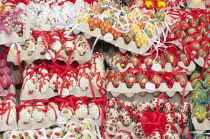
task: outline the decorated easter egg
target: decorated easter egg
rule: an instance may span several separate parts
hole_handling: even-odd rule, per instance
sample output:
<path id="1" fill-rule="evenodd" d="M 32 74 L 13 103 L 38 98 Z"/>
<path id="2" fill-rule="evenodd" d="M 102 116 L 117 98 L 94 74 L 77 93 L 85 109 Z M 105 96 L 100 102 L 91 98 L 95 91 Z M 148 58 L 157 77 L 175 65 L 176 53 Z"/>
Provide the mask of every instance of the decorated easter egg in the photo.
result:
<path id="1" fill-rule="evenodd" d="M 29 130 L 27 130 L 23 132 L 22 135 L 23 139 L 35 139 L 34 136 L 34 135 L 33 131 Z"/>
<path id="2" fill-rule="evenodd" d="M 79 20 L 78 18 L 78 23 L 80 24 L 84 23 L 88 23 L 88 22 L 90 19 L 90 15 L 87 13 L 82 13 L 80 16 Z"/>
<path id="3" fill-rule="evenodd" d="M 159 75 L 154 75 L 153 77 L 152 75 L 151 82 L 152 83 L 154 84 L 156 88 L 159 88 L 161 83 L 165 82 L 164 81 L 163 78 Z"/>
<path id="4" fill-rule="evenodd" d="M 37 84 L 37 88 L 39 91 L 39 92 L 43 94 L 46 93 L 46 92 L 49 88 L 49 80 L 47 78 L 43 78 L 43 79 L 38 80 Z"/>
<path id="5" fill-rule="evenodd" d="M 186 73 L 177 73 L 175 76 L 176 83 L 177 82 L 179 82 L 181 86 L 181 87 L 185 87 L 186 86 L 188 81 Z"/>
<path id="6" fill-rule="evenodd" d="M 32 112 L 26 108 L 24 109 L 22 109 L 20 113 L 20 122 L 21 120 L 23 124 L 28 124 L 28 123 L 31 119 L 31 114 Z"/>
<path id="7" fill-rule="evenodd" d="M 63 82 L 62 78 L 57 75 L 59 74 L 54 73 L 51 78 L 49 84 L 50 87 L 54 90 L 59 90 L 57 89 L 61 88 L 62 82 Z"/>
<path id="8" fill-rule="evenodd" d="M 199 42 L 194 42 L 190 44 L 192 50 L 198 51 L 201 47 Z"/>
<path id="9" fill-rule="evenodd" d="M 77 104 L 76 107 L 75 114 L 78 118 L 79 120 L 83 120 L 88 114 L 88 109 L 86 105 L 84 104 L 79 105 L 81 104 Z"/>
<path id="10" fill-rule="evenodd" d="M 120 119 L 121 123 L 125 126 L 129 126 L 132 122 L 133 121 L 131 116 L 130 116 L 128 112 L 120 112 Z"/>
<path id="11" fill-rule="evenodd" d="M 146 67 L 151 69 L 153 65 L 153 60 L 154 60 L 152 56 L 147 56 L 144 60 L 144 62 L 146 66 Z"/>
<path id="12" fill-rule="evenodd" d="M 126 132 L 122 130 L 117 133 L 118 135 L 117 139 L 132 139 L 133 138 L 130 132 Z"/>
<path id="13" fill-rule="evenodd" d="M 205 49 L 201 49 L 199 50 L 198 50 L 196 58 L 203 57 L 201 58 L 206 59 L 208 54 L 208 53 Z"/>
<path id="14" fill-rule="evenodd" d="M 121 108 L 121 111 L 123 111 L 123 112 L 129 112 L 129 111 L 133 111 L 135 107 L 135 105 L 132 102 L 129 101 L 126 101 L 124 102 L 124 107 Z M 124 108 L 124 107 L 126 107 Z M 126 109 L 125 108 L 126 108 Z"/>
<path id="15" fill-rule="evenodd" d="M 175 38 L 183 40 L 186 36 L 186 34 L 184 30 L 179 29 L 174 32 L 174 36 Z"/>
<path id="16" fill-rule="evenodd" d="M 75 133 L 75 135 L 78 131 L 78 128 L 76 123 L 73 121 L 69 121 L 66 125 L 64 130 L 66 131 L 64 132 L 68 132 Z"/>
<path id="17" fill-rule="evenodd" d="M 101 33 L 104 35 L 111 32 L 112 28 L 112 25 L 107 21 L 105 21 L 100 24 Z"/>
<path id="18" fill-rule="evenodd" d="M 115 98 L 112 98 L 108 100 L 106 104 L 107 107 L 109 108 L 113 108 L 119 110 L 120 108 L 120 106 Z"/>
<path id="19" fill-rule="evenodd" d="M 133 84 L 136 82 L 136 78 L 134 74 L 132 73 L 126 73 L 124 76 L 124 83 L 126 84 L 127 88 L 132 88 Z"/>
<path id="20" fill-rule="evenodd" d="M 89 23 L 89 27 L 91 31 L 96 30 L 94 29 L 99 28 L 102 21 L 102 20 L 97 17 L 94 17 L 90 19 L 88 23 Z"/>
<path id="21" fill-rule="evenodd" d="M 13 43 L 10 47 L 10 52 L 15 55 L 18 54 L 16 53 L 22 49 L 20 45 L 21 44 L 15 43 Z"/>
<path id="22" fill-rule="evenodd" d="M 164 55 L 166 63 L 171 63 L 172 65 L 176 65 L 176 63 L 174 63 L 175 61 L 176 56 L 169 51 L 167 49 L 164 53 Z"/>
<path id="23" fill-rule="evenodd" d="M 199 33 L 195 33 L 194 35 L 195 39 L 195 41 L 199 41 L 197 42 L 201 41 L 202 37 L 203 36 Z"/>
<path id="24" fill-rule="evenodd" d="M 151 135 L 146 138 L 149 139 L 160 139 L 161 137 L 160 133 L 158 131 L 154 131 Z"/>
<path id="25" fill-rule="evenodd" d="M 180 51 L 177 51 L 178 57 L 179 55 L 179 60 L 183 62 L 185 66 L 189 66 L 189 65 L 191 61 L 190 57 L 186 54 L 182 52 L 180 54 Z"/>
<path id="26" fill-rule="evenodd" d="M 1 78 L 1 86 L 4 88 L 2 89 L 8 90 L 12 83 L 12 79 L 10 75 L 3 75 Z"/>
<path id="27" fill-rule="evenodd" d="M 138 123 L 134 126 L 133 131 L 133 132 L 138 138 L 142 138 L 144 134 L 144 129 L 143 131 L 142 124 L 140 123 Z"/>
<path id="28" fill-rule="evenodd" d="M 150 9 L 154 8 L 154 3 L 150 0 L 144 2 L 144 6 L 148 9 Z"/>
<path id="29" fill-rule="evenodd" d="M 81 90 L 85 91 L 88 90 L 88 89 L 90 85 L 89 77 L 86 75 L 88 74 L 82 73 L 82 75 L 78 80 L 78 84 Z"/>
<path id="30" fill-rule="evenodd" d="M 51 138 L 62 138 L 64 135 L 64 133 L 62 129 L 58 127 L 53 129 L 52 130 Z"/>
<path id="31" fill-rule="evenodd" d="M 122 57 L 117 61 L 116 60 L 116 65 L 118 62 L 121 68 L 126 68 L 128 63 L 128 59 L 124 56 L 120 56 Z"/>
<path id="32" fill-rule="evenodd" d="M 158 105 L 158 109 L 161 110 L 162 109 L 164 104 L 164 100 L 163 99 L 159 99 L 159 100 L 158 102 L 158 98 L 155 98 L 151 100 L 149 106 L 152 111 L 156 110 L 156 106 Z"/>
<path id="33" fill-rule="evenodd" d="M 113 87 L 117 88 L 123 81 L 123 79 L 122 75 L 118 74 L 116 77 L 112 77 L 111 80 L 111 81 L 113 85 Z"/>
<path id="34" fill-rule="evenodd" d="M 168 132 L 167 132 L 162 135 L 162 139 L 174 139 L 174 137 L 172 133 Z"/>
<path id="35" fill-rule="evenodd" d="M 138 57 L 134 56 L 136 55 L 133 55 L 129 56 L 129 63 L 133 64 L 135 69 L 136 67 L 137 69 L 139 62 L 139 61 Z"/>
<path id="36" fill-rule="evenodd" d="M 145 88 L 146 83 L 149 82 L 148 77 L 144 74 L 142 74 L 137 77 L 138 81 L 139 84 L 141 88 Z"/>
<path id="37" fill-rule="evenodd" d="M 138 32 L 138 34 L 136 34 L 135 39 L 135 41 L 138 48 L 139 46 L 139 48 L 143 46 L 148 44 L 148 38 L 144 33 Z"/>
<path id="38" fill-rule="evenodd" d="M 45 114 L 42 109 L 38 108 L 37 108 L 33 110 L 32 114 L 32 118 L 34 118 L 36 122 L 41 123 L 43 120 L 45 116 Z"/>
<path id="39" fill-rule="evenodd" d="M 165 13 L 162 11 L 158 11 L 155 15 L 154 19 L 155 21 L 159 21 L 163 22 L 165 19 Z"/>
<path id="40" fill-rule="evenodd" d="M 93 139 L 93 136 L 89 130 L 84 130 L 86 131 L 82 131 L 84 132 L 79 135 L 79 133 L 77 137 L 79 139 Z"/>
<path id="41" fill-rule="evenodd" d="M 165 113 L 172 113 L 174 110 L 174 105 L 170 102 L 166 102 L 165 104 L 164 102 L 163 111 Z"/>
<path id="42" fill-rule="evenodd" d="M 110 137 L 113 137 L 115 135 L 119 128 L 117 122 L 118 121 L 112 118 L 108 118 L 110 119 L 107 119 L 105 125 L 105 129 Z"/>
<path id="43" fill-rule="evenodd" d="M 136 22 L 138 23 L 136 24 L 141 28 L 139 29 L 144 29 L 145 23 L 140 20 Z"/>
<path id="44" fill-rule="evenodd" d="M 51 121 L 56 121 L 57 119 L 60 115 L 60 111 L 58 109 L 58 105 L 52 102 L 48 104 L 48 109 L 46 115 Z"/>
<path id="45" fill-rule="evenodd" d="M 199 26 L 199 22 L 194 19 L 189 19 L 188 24 L 189 22 L 189 25 L 194 27 Z"/>
<path id="46" fill-rule="evenodd" d="M 140 27 L 136 24 L 134 24 L 130 26 L 130 30 L 132 30 L 136 36 L 137 33 L 138 35 L 139 30 L 140 32 Z"/>
<path id="47" fill-rule="evenodd" d="M 64 117 L 68 120 L 70 120 L 73 115 L 74 115 L 74 111 L 73 108 L 69 107 L 65 107 L 63 108 L 62 109 L 60 115 Z"/>
<path id="48" fill-rule="evenodd" d="M 182 29 L 185 30 L 187 29 L 185 28 L 189 26 L 189 23 L 187 21 L 183 20 L 182 22 L 181 20 Z"/>
<path id="49" fill-rule="evenodd" d="M 189 36 L 186 36 L 183 40 L 184 43 L 188 43 L 194 41 L 195 40 L 193 36 L 191 35 L 187 35 Z"/>
<path id="50" fill-rule="evenodd" d="M 186 29 L 188 30 L 186 31 L 188 35 L 192 35 L 196 32 L 197 32 L 196 28 L 188 28 L 190 29 Z"/>
<path id="51" fill-rule="evenodd" d="M 127 43 L 130 43 L 132 41 L 134 41 L 135 37 L 135 35 L 133 31 L 131 30 L 130 30 L 127 32 L 122 34 L 123 39 L 124 37 L 125 43 L 129 44 Z"/>
<path id="52" fill-rule="evenodd" d="M 119 27 L 117 25 L 116 27 L 111 29 L 111 34 L 113 35 L 114 39 L 115 40 L 116 40 L 120 37 L 122 37 L 122 33 L 119 31 L 123 30 Z"/>
<path id="53" fill-rule="evenodd" d="M 106 114 L 107 120 L 108 118 L 112 118 L 118 120 L 119 120 L 120 116 L 120 115 L 119 111 L 113 108 L 111 108 L 107 110 Z"/>
<path id="54" fill-rule="evenodd" d="M 75 133 L 67 132 L 62 139 L 79 139 Z"/>
<path id="55" fill-rule="evenodd" d="M 169 123 L 174 123 L 175 121 L 174 116 L 173 118 L 173 114 L 168 113 L 167 115 L 166 113 L 166 121 L 171 122 Z"/>
<path id="56" fill-rule="evenodd" d="M 92 131 L 90 130 L 92 130 L 92 126 L 90 122 L 89 121 L 85 119 L 86 120 L 84 120 L 80 123 L 79 128 L 78 128 L 80 133 L 82 133 L 86 130 Z"/>
<path id="57" fill-rule="evenodd" d="M 209 88 L 210 86 L 210 76 L 207 76 L 204 81 L 204 84 L 206 88 Z"/>
<path id="58" fill-rule="evenodd" d="M 151 38 L 156 34 L 154 33 L 158 33 L 157 32 L 155 25 L 152 23 L 146 23 L 145 27 L 144 28 L 145 32 L 149 38 Z"/>
<path id="59" fill-rule="evenodd" d="M 101 115 L 101 110 L 100 106 L 95 104 L 96 103 L 92 103 L 88 104 L 89 108 L 88 107 L 89 112 L 89 116 L 90 114 L 94 120 L 100 119 L 99 118 Z"/>
<path id="60" fill-rule="evenodd" d="M 136 111 L 148 111 L 149 109 L 149 103 L 145 101 L 140 101 L 142 102 L 138 102 L 136 105 Z"/>

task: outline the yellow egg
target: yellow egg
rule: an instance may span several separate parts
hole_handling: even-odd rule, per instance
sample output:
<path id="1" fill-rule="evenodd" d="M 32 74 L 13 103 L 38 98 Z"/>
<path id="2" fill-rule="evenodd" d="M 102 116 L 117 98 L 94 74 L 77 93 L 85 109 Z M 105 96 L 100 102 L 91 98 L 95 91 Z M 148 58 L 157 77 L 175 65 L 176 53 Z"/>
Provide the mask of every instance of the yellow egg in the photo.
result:
<path id="1" fill-rule="evenodd" d="M 137 34 L 140 30 L 140 27 L 136 24 L 134 24 L 130 26 L 130 29 L 135 33 L 133 34 Z"/>
<path id="2" fill-rule="evenodd" d="M 146 35 L 140 32 L 137 34 L 136 33 L 135 40 L 137 47 L 142 47 L 143 45 L 147 45 L 148 44 L 148 40 Z"/>

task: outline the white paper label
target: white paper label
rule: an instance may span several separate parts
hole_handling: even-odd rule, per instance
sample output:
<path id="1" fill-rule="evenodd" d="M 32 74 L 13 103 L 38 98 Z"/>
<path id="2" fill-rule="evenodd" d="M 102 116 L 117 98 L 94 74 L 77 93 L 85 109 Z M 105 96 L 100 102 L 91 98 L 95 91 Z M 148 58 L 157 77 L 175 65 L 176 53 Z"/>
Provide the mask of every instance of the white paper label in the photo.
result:
<path id="1" fill-rule="evenodd" d="M 152 83 L 146 83 L 145 88 L 151 90 L 155 91 L 153 90 L 155 90 L 155 85 Z"/>
<path id="2" fill-rule="evenodd" d="M 65 117 L 61 116 L 59 118 L 58 116 L 57 123 L 60 125 L 62 125 L 67 123 L 67 119 Z"/>
<path id="3" fill-rule="evenodd" d="M 153 64 L 152 69 L 152 70 L 159 71 L 162 69 L 161 65 L 159 64 Z"/>
<path id="4" fill-rule="evenodd" d="M 69 94 L 69 90 L 67 88 L 63 88 L 62 92 L 62 96 L 68 96 Z M 61 89 L 59 89 L 59 93 L 61 94 Z"/>
<path id="5" fill-rule="evenodd" d="M 51 27 L 47 24 L 43 24 L 41 27 L 42 30 L 46 31 L 50 30 Z"/>
<path id="6" fill-rule="evenodd" d="M 105 41 L 109 42 L 113 40 L 113 35 L 109 33 L 105 35 L 104 38 Z"/>
<path id="7" fill-rule="evenodd" d="M 45 56 L 47 60 L 51 60 L 51 58 L 55 58 L 55 54 L 52 52 L 48 52 L 50 53 L 46 52 Z"/>

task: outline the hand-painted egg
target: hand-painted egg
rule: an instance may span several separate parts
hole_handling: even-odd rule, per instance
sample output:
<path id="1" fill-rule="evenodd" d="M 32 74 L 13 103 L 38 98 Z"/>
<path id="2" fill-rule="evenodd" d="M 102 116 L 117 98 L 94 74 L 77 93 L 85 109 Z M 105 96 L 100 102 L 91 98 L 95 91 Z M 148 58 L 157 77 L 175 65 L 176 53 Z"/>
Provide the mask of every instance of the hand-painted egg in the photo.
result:
<path id="1" fill-rule="evenodd" d="M 207 38 L 205 39 L 210 40 L 210 30 L 209 30 L 204 34 L 204 38 Z"/>
<path id="2" fill-rule="evenodd" d="M 175 60 L 176 58 L 176 56 L 169 51 L 167 49 L 164 53 L 164 55 L 166 63 L 170 63 L 174 66 L 176 66 Z"/>
<path id="3" fill-rule="evenodd" d="M 69 107 L 65 107 L 63 108 L 62 109 L 60 115 L 64 117 L 68 120 L 70 120 L 73 115 L 74 115 L 74 111 L 73 108 Z"/>
<path id="4" fill-rule="evenodd" d="M 67 132 L 62 139 L 78 139 L 77 135 L 75 133 Z"/>
<path id="5" fill-rule="evenodd" d="M 173 134 L 168 132 L 167 132 L 162 135 L 162 139 L 174 139 Z"/>
<path id="6" fill-rule="evenodd" d="M 208 51 L 210 54 L 210 45 L 209 41 L 205 40 L 201 42 L 201 47 Z"/>
<path id="7" fill-rule="evenodd" d="M 154 38 L 152 37 L 156 34 L 154 33 L 157 33 L 157 30 L 154 24 L 152 23 L 147 23 L 144 28 L 145 32 L 149 38 Z"/>
<path id="8" fill-rule="evenodd" d="M 78 133 L 77 138 L 80 139 L 93 139 L 93 136 L 89 130 L 84 130 L 86 131 L 82 131 L 84 132 L 79 135 Z"/>
<path id="9" fill-rule="evenodd" d="M 119 128 L 117 122 L 118 121 L 112 118 L 108 118 L 110 119 L 107 119 L 105 125 L 105 129 L 107 133 L 110 137 L 114 137 L 114 136 L 118 130 Z"/>
<path id="10" fill-rule="evenodd" d="M 143 46 L 148 44 L 148 39 L 146 35 L 144 33 L 138 32 L 138 34 L 136 34 L 135 39 L 135 41 L 138 48 L 139 46 L 139 48 Z"/>
<path id="11" fill-rule="evenodd" d="M 94 120 L 100 119 L 99 118 L 101 115 L 101 110 L 100 106 L 95 104 L 96 103 L 91 103 L 87 106 L 89 106 L 88 111 L 89 109 L 89 115 L 91 115 Z"/>
<path id="12" fill-rule="evenodd" d="M 60 115 L 60 110 L 59 112 L 57 104 L 53 103 L 52 105 L 52 102 L 48 104 L 48 109 L 46 113 L 46 116 L 52 121 L 56 121 L 57 119 Z"/>
<path id="13" fill-rule="evenodd" d="M 22 133 L 22 138 L 25 139 L 35 139 L 34 136 L 34 135 L 33 131 L 29 130 L 27 130 Z"/>
<path id="14" fill-rule="evenodd" d="M 188 43 L 194 41 L 195 40 L 193 36 L 191 35 L 187 35 L 189 36 L 186 36 L 183 40 L 184 43 Z"/>
<path id="15" fill-rule="evenodd" d="M 151 69 L 153 65 L 153 60 L 154 60 L 152 56 L 147 56 L 144 60 L 144 62 L 146 66 L 146 67 Z"/>
<path id="16" fill-rule="evenodd" d="M 129 56 L 129 62 L 134 65 L 134 68 L 137 68 L 138 66 L 139 59 L 134 55 L 130 55 L 132 56 Z"/>
<path id="17" fill-rule="evenodd" d="M 197 33 L 193 34 L 195 35 L 196 34 L 200 34 L 202 38 L 203 33 L 204 35 L 206 31 L 206 30 L 207 29 L 201 26 L 198 26 L 197 29 Z"/>
<path id="18" fill-rule="evenodd" d="M 121 123 L 125 126 L 129 126 L 132 122 L 133 121 L 131 116 L 130 116 L 128 112 L 120 112 L 120 119 Z"/>
<path id="19" fill-rule="evenodd" d="M 199 42 L 194 42 L 190 44 L 191 48 L 191 49 L 196 51 L 200 49 L 201 47 Z"/>
<path id="20" fill-rule="evenodd" d="M 151 83 L 153 83 L 157 89 L 158 88 L 159 88 L 161 83 L 165 83 L 164 82 L 163 78 L 159 75 L 154 75 L 151 79 Z"/>
<path id="21" fill-rule="evenodd" d="M 17 131 L 11 131 L 8 136 L 8 139 L 21 139 L 21 136 L 19 132 Z"/>
<path id="22" fill-rule="evenodd" d="M 80 24 L 84 23 L 88 23 L 89 19 L 90 21 L 90 17 L 89 13 L 82 13 L 80 16 L 79 20 L 78 18 L 78 23 Z"/>
<path id="23" fill-rule="evenodd" d="M 89 27 L 91 31 L 96 30 L 94 29 L 99 28 L 102 21 L 102 20 L 97 17 L 94 17 L 90 19 L 88 23 L 89 23 Z"/>
<path id="24" fill-rule="evenodd" d="M 131 30 L 130 30 L 127 32 L 122 34 L 122 36 L 124 39 L 126 44 L 128 44 L 132 41 L 134 41 L 135 37 L 135 35 L 133 31 Z"/>
<path id="25" fill-rule="evenodd" d="M 136 83 L 136 78 L 134 74 L 132 73 L 126 73 L 124 76 L 124 83 L 126 84 L 127 88 L 132 88 L 133 84 Z"/>
<path id="26" fill-rule="evenodd" d="M 42 94 L 46 93 L 46 92 L 49 88 L 49 80 L 45 78 L 38 80 L 38 82 L 36 86 L 40 93 Z"/>
<path id="27" fill-rule="evenodd" d="M 186 73 L 177 73 L 175 76 L 176 83 L 177 82 L 179 82 L 181 86 L 181 87 L 185 87 L 186 86 L 188 81 Z"/>
<path id="28" fill-rule="evenodd" d="M 33 94 L 34 91 L 36 87 L 36 81 L 32 79 L 27 79 L 29 80 L 26 80 L 23 87 L 25 91 L 29 94 Z"/>
<path id="29" fill-rule="evenodd" d="M 104 35 L 111 32 L 112 28 L 112 25 L 107 21 L 105 21 L 100 24 L 101 33 Z"/>
<path id="30" fill-rule="evenodd" d="M 208 53 L 205 49 L 201 49 L 199 50 L 198 50 L 196 58 L 197 56 L 197 58 L 202 57 L 204 59 L 206 59 L 208 54 Z"/>
<path id="31" fill-rule="evenodd" d="M 133 132 L 138 138 L 142 138 L 144 134 L 144 129 L 143 131 L 142 124 L 140 123 L 138 123 L 134 126 L 133 131 Z"/>
<path id="32" fill-rule="evenodd" d="M 114 40 L 116 40 L 120 37 L 122 37 L 122 33 L 119 31 L 123 30 L 119 27 L 118 26 L 114 27 L 117 29 L 112 28 L 111 31 L 112 36 L 113 34 Z"/>
<path id="33" fill-rule="evenodd" d="M 43 120 L 45 116 L 45 112 L 44 114 L 43 110 L 38 108 L 39 109 L 34 109 L 33 113 L 32 114 L 33 119 L 34 118 L 36 122 L 41 123 Z"/>
<path id="34" fill-rule="evenodd" d="M 119 110 L 120 108 L 120 106 L 115 98 L 112 98 L 108 100 L 106 104 L 107 107 L 109 108 L 113 108 Z"/>
<path id="35" fill-rule="evenodd" d="M 193 27 L 199 26 L 199 22 L 197 22 L 197 21 L 193 19 L 189 19 L 188 23 L 189 23 L 190 26 L 195 26 Z"/>
<path id="36" fill-rule="evenodd" d="M 52 130 L 51 138 L 62 138 L 64 135 L 64 133 L 62 129 L 58 127 L 53 129 Z"/>
<path id="37" fill-rule="evenodd" d="M 204 85 L 207 89 L 208 88 L 210 87 L 210 76 L 207 76 L 204 81 Z"/>
<path id="38" fill-rule="evenodd" d="M 117 62 L 116 60 L 116 64 L 119 63 L 121 68 L 126 68 L 128 63 L 128 59 L 124 56 L 122 56 Z"/>
<path id="39" fill-rule="evenodd" d="M 78 118 L 79 120 L 83 120 L 88 114 L 88 109 L 86 105 L 84 104 L 80 104 L 82 105 L 77 105 L 76 107 L 75 114 Z"/>
<path id="40" fill-rule="evenodd" d="M 116 77 L 112 77 L 111 81 L 113 85 L 113 87 L 117 88 L 123 81 L 123 79 L 122 75 L 118 74 Z"/>
<path id="41" fill-rule="evenodd" d="M 186 34 L 184 30 L 178 29 L 180 30 L 178 30 L 174 32 L 174 36 L 175 38 L 183 40 L 186 36 Z"/>
<path id="42" fill-rule="evenodd" d="M 132 139 L 133 138 L 130 132 L 125 132 L 122 130 L 117 133 L 118 135 L 117 139 Z"/>
<path id="43" fill-rule="evenodd" d="M 50 81 L 49 86 L 50 84 L 50 87 L 54 90 L 59 90 L 57 89 L 61 88 L 62 82 L 63 82 L 62 78 L 57 75 L 59 74 L 54 73 L 51 78 Z"/>
<path id="44" fill-rule="evenodd" d="M 166 132 L 168 132 L 174 134 L 176 130 L 171 124 L 166 124 L 164 128 Z"/>
<path id="45" fill-rule="evenodd" d="M 137 77 L 138 81 L 139 84 L 141 88 L 145 88 L 146 83 L 149 82 L 148 77 L 144 74 L 142 74 Z"/>
<path id="46" fill-rule="evenodd" d="M 20 121 L 24 123 L 22 124 L 28 124 L 28 123 L 31 119 L 31 111 L 29 111 L 29 110 L 25 108 L 26 109 L 22 109 L 20 113 Z"/>
<path id="47" fill-rule="evenodd" d="M 154 131 L 151 135 L 146 138 L 149 139 L 160 139 L 161 137 L 160 133 L 158 131 Z"/>
<path id="48" fill-rule="evenodd" d="M 174 110 L 174 105 L 170 102 L 166 102 L 163 107 L 163 112 L 166 113 L 172 113 Z"/>
<path id="49" fill-rule="evenodd" d="M 181 20 L 182 29 L 185 30 L 187 26 L 188 27 L 189 26 L 188 22 L 187 22 L 183 20 L 182 22 Z"/>
<path id="50" fill-rule="evenodd" d="M 148 111 L 149 109 L 149 103 L 145 101 L 142 101 L 136 104 L 136 111 Z"/>
<path id="51" fill-rule="evenodd" d="M 84 120 L 80 123 L 79 128 L 78 128 L 80 133 L 82 133 L 86 130 L 92 131 L 90 130 L 92 130 L 92 126 L 90 122 L 89 121 L 85 119 L 86 120 Z"/>
<path id="52" fill-rule="evenodd" d="M 201 123 L 205 120 L 207 113 L 206 109 L 204 104 L 201 104 L 197 106 L 194 110 L 194 114 L 196 117 L 198 122 Z"/>
<path id="53" fill-rule="evenodd" d="M 144 29 L 145 23 L 140 20 L 136 22 L 138 23 L 136 24 L 141 28 L 139 29 Z"/>
<path id="54" fill-rule="evenodd" d="M 181 53 L 179 56 L 179 60 L 183 62 L 185 66 L 189 66 L 189 65 L 191 61 L 190 57 L 186 54 L 185 53 Z"/>
<path id="55" fill-rule="evenodd" d="M 124 103 L 124 107 L 127 109 L 125 109 L 122 107 L 121 111 L 126 112 L 133 111 L 135 107 L 135 106 L 132 102 L 128 101 L 125 101 Z"/>
<path id="56" fill-rule="evenodd" d="M 120 115 L 119 111 L 113 108 L 112 108 L 108 109 L 108 111 L 106 113 L 107 120 L 108 118 L 112 118 L 118 120 L 119 120 L 120 116 Z"/>
<path id="57" fill-rule="evenodd" d="M 136 36 L 137 33 L 138 35 L 139 30 L 140 32 L 140 27 L 136 24 L 134 24 L 130 26 L 130 30 L 132 30 Z"/>
<path id="58" fill-rule="evenodd" d="M 158 109 L 161 110 L 162 109 L 164 104 L 164 100 L 162 99 L 157 100 L 159 99 L 157 98 L 155 98 L 151 100 L 149 106 L 152 111 L 155 111 L 156 109 L 157 104 L 158 105 Z"/>
<path id="59" fill-rule="evenodd" d="M 188 35 L 192 35 L 196 32 L 197 32 L 196 28 L 189 28 L 188 30 L 187 28 L 187 33 Z"/>
<path id="60" fill-rule="evenodd" d="M 166 113 L 166 121 L 171 122 L 169 123 L 174 123 L 175 121 L 174 116 L 173 118 L 173 114 L 168 113 L 167 115 Z"/>
<path id="61" fill-rule="evenodd" d="M 69 121 L 66 125 L 64 130 L 66 131 L 64 132 L 68 132 L 75 133 L 75 135 L 78 131 L 78 128 L 76 123 L 73 121 Z"/>

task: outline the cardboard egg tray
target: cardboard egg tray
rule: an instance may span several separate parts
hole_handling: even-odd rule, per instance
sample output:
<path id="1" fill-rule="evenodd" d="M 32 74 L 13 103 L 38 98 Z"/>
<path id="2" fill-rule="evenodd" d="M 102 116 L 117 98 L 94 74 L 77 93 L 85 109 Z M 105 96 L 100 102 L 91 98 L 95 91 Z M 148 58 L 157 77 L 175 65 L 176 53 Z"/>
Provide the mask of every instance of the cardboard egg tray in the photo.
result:
<path id="1" fill-rule="evenodd" d="M 23 88 L 22 90 L 20 98 L 21 101 L 29 100 L 34 99 L 48 99 L 55 96 L 59 96 L 60 95 L 59 92 L 55 92 L 52 88 L 49 87 L 45 93 L 42 93 L 38 90 L 40 89 L 35 89 L 32 94 L 28 94 Z M 86 91 L 80 90 L 82 89 L 78 86 L 75 86 L 74 90 L 70 92 L 70 91 L 66 88 L 63 88 L 69 91 L 67 91 L 63 92 L 65 91 L 63 89 L 62 97 L 66 97 L 67 96 L 72 95 L 76 97 L 81 97 L 85 96 L 89 97 L 93 97 L 92 94 L 92 92 L 90 88 L 89 87 Z M 101 95 L 98 90 L 93 87 L 95 95 L 95 97 L 101 97 Z"/>
<path id="2" fill-rule="evenodd" d="M 5 120 L 0 120 L 0 131 L 4 131 L 17 130 L 18 129 L 16 120 L 13 120 L 11 124 L 8 125 L 8 123 L 7 125 Z"/>
<path id="3" fill-rule="evenodd" d="M 33 62 L 34 61 L 40 59 L 48 59 L 50 58 L 51 60 L 51 57 L 45 55 L 48 55 L 47 51 L 46 54 L 42 55 L 39 53 L 42 51 L 37 50 L 33 51 L 31 55 L 28 55 L 28 51 L 26 50 L 20 50 L 20 54 L 19 59 L 20 57 L 20 62 L 23 61 L 24 61 L 28 64 L 32 64 Z M 71 58 L 71 62 L 70 60 L 71 64 L 73 61 L 77 61 L 79 64 L 83 64 L 88 61 L 92 58 L 92 54 L 91 51 L 88 51 L 84 56 L 80 56 L 78 52 L 75 50 Z M 18 56 L 17 54 L 13 54 L 10 52 L 9 51 L 7 58 L 7 60 L 15 64 L 16 65 L 18 65 Z M 57 58 L 57 59 L 67 62 L 68 58 L 68 56 L 65 52 L 64 50 L 61 50 L 59 54 L 57 55 L 60 56 L 65 57 L 65 60 L 61 58 Z M 49 50 L 50 53 L 53 51 Z"/>
<path id="4" fill-rule="evenodd" d="M 124 68 L 123 69 L 120 65 L 120 63 L 115 64 L 115 62 L 112 62 L 112 58 L 114 54 L 115 51 L 112 49 L 110 49 L 110 50 L 106 56 L 105 57 L 106 63 L 114 70 L 116 70 L 122 72 L 126 71 L 127 69 L 131 67 L 132 68 L 134 68 L 134 65 L 132 63 L 128 63 L 126 67 Z M 183 67 L 181 68 L 187 69 L 187 72 L 184 70 L 180 71 L 182 72 L 185 72 L 189 75 L 193 74 L 192 73 L 196 68 L 196 66 L 194 62 L 192 60 L 188 66 L 185 66 L 183 62 L 181 61 L 179 61 L 177 67 L 173 70 L 179 69 L 178 66 Z M 160 66 L 157 66 L 161 68 L 155 69 L 156 71 L 167 72 L 172 72 L 173 68 L 174 67 L 170 64 L 172 63 L 166 63 L 164 68 L 162 68 L 160 64 L 155 64 Z M 141 66 L 142 69 L 145 69 L 146 67 L 145 63 L 144 65 L 143 63 Z"/>
<path id="5" fill-rule="evenodd" d="M 210 120 L 206 119 L 201 123 L 198 122 L 196 118 L 197 117 L 192 117 L 192 122 L 194 127 L 196 131 L 206 130 L 210 130 Z"/>
<path id="6" fill-rule="evenodd" d="M 4 90 L 3 93 L 0 93 L 0 96 L 7 96 L 9 94 L 16 94 L 15 86 L 12 84 L 11 84 L 8 90 Z"/>
<path id="7" fill-rule="evenodd" d="M 16 32 L 12 32 L 11 34 L 8 34 L 3 31 L 0 32 L 0 45 L 3 44 L 4 44 L 9 47 L 11 44 L 12 43 L 24 41 L 29 38 L 30 34 L 30 27 L 31 23 L 29 18 L 31 14 L 30 9 L 27 8 L 25 13 L 27 13 L 26 23 L 24 27 L 23 34 L 24 35 L 20 37 Z"/>
<path id="8" fill-rule="evenodd" d="M 148 40 L 148 45 L 145 45 L 139 48 L 136 45 L 135 41 L 132 41 L 128 44 L 127 45 L 122 37 L 120 37 L 116 40 L 113 40 L 113 35 L 110 33 L 108 33 L 104 35 L 101 34 L 101 32 L 100 28 L 96 28 L 95 30 L 91 31 L 88 23 L 83 23 L 78 27 L 74 29 L 74 33 L 77 34 L 81 32 L 85 33 L 84 34 L 87 38 L 94 37 L 99 37 L 99 39 L 103 40 L 116 46 L 117 47 L 119 47 L 122 52 L 125 53 L 127 51 L 134 52 L 132 53 L 138 54 L 142 54 L 146 52 L 153 44 L 155 39 L 157 39 L 162 32 L 160 31 L 163 31 L 159 28 L 158 27 L 158 32 L 155 36 L 154 34 L 155 37 L 150 40 Z M 75 22 L 77 25 L 77 22 L 76 21 L 72 21 Z M 164 22 L 163 23 L 164 25 Z"/>

